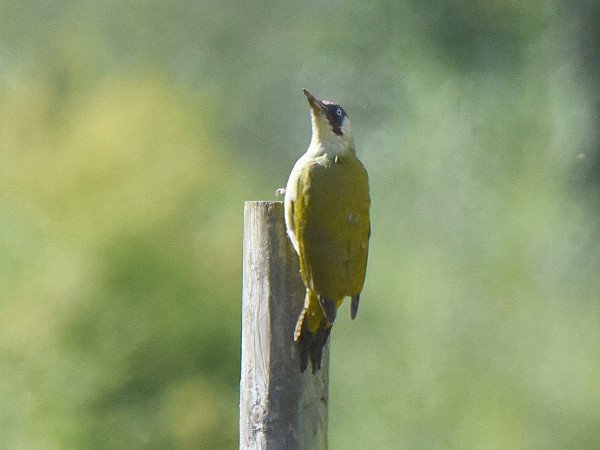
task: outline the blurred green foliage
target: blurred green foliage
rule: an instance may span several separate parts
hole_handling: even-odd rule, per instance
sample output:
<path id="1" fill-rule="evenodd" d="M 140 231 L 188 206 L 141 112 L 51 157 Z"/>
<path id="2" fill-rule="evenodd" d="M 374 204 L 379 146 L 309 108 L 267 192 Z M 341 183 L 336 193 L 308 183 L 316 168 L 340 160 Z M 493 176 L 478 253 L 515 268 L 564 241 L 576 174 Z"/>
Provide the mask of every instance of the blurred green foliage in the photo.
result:
<path id="1" fill-rule="evenodd" d="M 600 199 L 598 9 L 596 2 L 495 0 L 341 2 L 72 2 L 4 2 L 0 8 L 0 405 L 0 448 L 235 448 L 237 444 L 242 216 L 243 200 L 270 199 L 310 140 L 308 109 L 299 89 L 306 86 L 318 96 L 338 100 L 351 116 L 359 155 L 371 174 L 373 231 L 368 274 L 358 321 L 338 320 L 332 338 L 330 444 L 332 448 L 593 448 L 600 446 L 600 280 Z"/>

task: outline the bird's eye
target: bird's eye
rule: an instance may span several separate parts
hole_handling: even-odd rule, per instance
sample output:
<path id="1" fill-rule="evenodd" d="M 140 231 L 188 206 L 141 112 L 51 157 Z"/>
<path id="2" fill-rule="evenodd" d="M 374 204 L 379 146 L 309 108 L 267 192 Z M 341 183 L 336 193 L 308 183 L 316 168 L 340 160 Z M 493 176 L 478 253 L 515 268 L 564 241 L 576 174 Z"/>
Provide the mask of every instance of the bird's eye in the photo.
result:
<path id="1" fill-rule="evenodd" d="M 340 116 L 342 115 L 342 111 L 339 107 L 336 111 L 336 113 L 339 117 Z"/>

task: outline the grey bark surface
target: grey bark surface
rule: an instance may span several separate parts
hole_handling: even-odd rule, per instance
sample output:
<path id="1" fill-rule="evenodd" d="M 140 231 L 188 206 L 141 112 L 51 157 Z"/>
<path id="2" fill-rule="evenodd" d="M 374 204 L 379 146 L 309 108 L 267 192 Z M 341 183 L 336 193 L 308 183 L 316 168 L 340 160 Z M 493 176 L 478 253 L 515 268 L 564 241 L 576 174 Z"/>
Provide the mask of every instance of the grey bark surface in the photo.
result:
<path id="1" fill-rule="evenodd" d="M 321 370 L 313 375 L 309 368 L 303 375 L 300 371 L 300 360 L 293 337 L 295 324 L 304 302 L 305 288 L 300 275 L 298 257 L 286 235 L 284 221 L 283 202 L 258 201 L 245 203 L 244 218 L 242 326 L 242 354 L 240 388 L 240 449 L 327 449 L 329 355 L 329 343 L 324 349 Z"/>

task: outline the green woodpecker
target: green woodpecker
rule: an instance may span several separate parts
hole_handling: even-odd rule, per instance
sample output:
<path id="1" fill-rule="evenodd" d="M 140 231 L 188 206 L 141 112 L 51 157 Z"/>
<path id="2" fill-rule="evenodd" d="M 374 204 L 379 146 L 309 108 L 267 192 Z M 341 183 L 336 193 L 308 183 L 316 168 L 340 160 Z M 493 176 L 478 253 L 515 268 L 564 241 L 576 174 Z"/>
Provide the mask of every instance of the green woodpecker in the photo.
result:
<path id="1" fill-rule="evenodd" d="M 307 151 L 296 163 L 289 178 L 285 191 L 285 220 L 288 235 L 299 257 L 302 278 L 306 287 L 305 303 L 297 322 L 294 339 L 299 345 L 301 360 L 301 372 L 305 371 L 310 357 L 313 373 L 320 369 L 322 350 L 328 338 L 339 307 L 345 297 L 351 297 L 350 315 L 353 320 L 358 312 L 359 298 L 365 278 L 370 230 L 370 201 L 367 172 L 356 156 L 350 122 L 343 108 L 333 102 L 317 100 L 308 90 L 303 89 L 311 109 L 312 123 L 312 138 Z"/>

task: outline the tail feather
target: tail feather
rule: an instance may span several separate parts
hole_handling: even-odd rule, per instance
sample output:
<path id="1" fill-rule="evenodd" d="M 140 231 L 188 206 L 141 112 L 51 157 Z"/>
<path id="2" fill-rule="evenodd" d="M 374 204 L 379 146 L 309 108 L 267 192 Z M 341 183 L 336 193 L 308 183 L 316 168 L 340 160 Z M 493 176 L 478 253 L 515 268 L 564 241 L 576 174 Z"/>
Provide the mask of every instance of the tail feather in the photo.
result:
<path id="1" fill-rule="evenodd" d="M 301 372 L 304 373 L 308 365 L 309 357 L 311 362 L 313 374 L 321 368 L 322 351 L 328 339 L 331 329 L 331 324 L 325 315 L 322 305 L 314 291 L 307 289 L 305 304 L 299 316 L 295 329 L 294 336 L 294 340 L 298 342 L 298 346 L 300 354 Z M 336 307 L 336 302 L 331 302 L 335 313 Z"/>
<path id="2" fill-rule="evenodd" d="M 308 359 L 310 358 L 312 369 L 312 373 L 314 374 L 321 368 L 322 352 L 330 334 L 331 326 L 329 326 L 324 318 L 321 325 L 317 330 L 315 334 L 304 328 L 299 337 L 298 341 L 300 352 L 300 368 L 302 373 L 304 373 L 308 365 Z"/>

